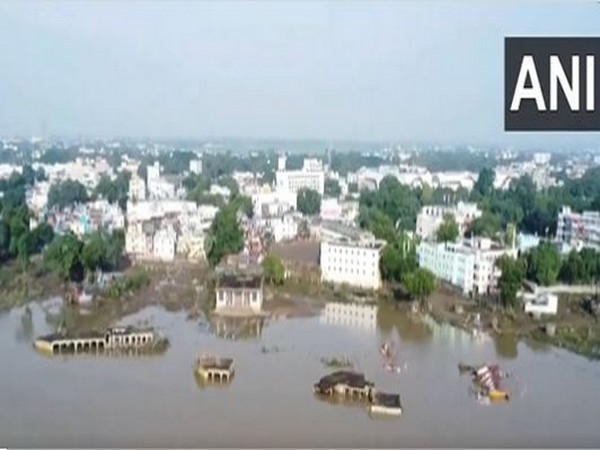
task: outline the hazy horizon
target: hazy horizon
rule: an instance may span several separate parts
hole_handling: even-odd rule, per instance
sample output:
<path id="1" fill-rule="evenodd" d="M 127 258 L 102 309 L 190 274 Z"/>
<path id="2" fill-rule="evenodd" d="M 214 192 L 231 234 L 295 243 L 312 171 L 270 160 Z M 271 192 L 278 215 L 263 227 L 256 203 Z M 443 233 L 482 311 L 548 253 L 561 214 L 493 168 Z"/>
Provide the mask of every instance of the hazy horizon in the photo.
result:
<path id="1" fill-rule="evenodd" d="M 519 35 L 599 35 L 600 5 L 596 1 L 582 2 L 408 2 L 155 2 L 0 2 L 0 51 L 4 62 L 0 70 L 0 135 L 153 138 L 165 140 L 238 140 L 394 143 L 468 144 L 522 148 L 600 148 L 600 133 L 504 133 L 503 93 L 504 36 Z"/>

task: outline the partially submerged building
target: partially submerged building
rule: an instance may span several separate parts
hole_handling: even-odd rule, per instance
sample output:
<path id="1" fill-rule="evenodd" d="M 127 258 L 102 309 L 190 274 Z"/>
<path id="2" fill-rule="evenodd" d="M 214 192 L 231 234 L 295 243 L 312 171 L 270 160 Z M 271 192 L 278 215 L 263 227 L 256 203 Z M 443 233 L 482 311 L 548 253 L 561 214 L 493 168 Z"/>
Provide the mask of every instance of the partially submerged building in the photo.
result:
<path id="1" fill-rule="evenodd" d="M 223 383 L 231 381 L 231 380 L 234 375 L 234 362 L 232 358 L 223 358 L 210 355 L 204 355 L 197 358 L 196 369 L 196 374 L 207 382 L 216 382 Z"/>
<path id="2" fill-rule="evenodd" d="M 367 400 L 374 389 L 374 383 L 366 380 L 363 374 L 349 371 L 337 371 L 321 378 L 314 386 L 314 392 L 318 394 L 327 395 L 343 395 L 352 398 L 361 398 Z"/>
<path id="3" fill-rule="evenodd" d="M 218 270 L 215 292 L 216 297 L 215 312 L 224 315 L 254 315 L 262 313 L 264 278 L 261 270 L 257 267 L 239 267 L 224 267 Z"/>

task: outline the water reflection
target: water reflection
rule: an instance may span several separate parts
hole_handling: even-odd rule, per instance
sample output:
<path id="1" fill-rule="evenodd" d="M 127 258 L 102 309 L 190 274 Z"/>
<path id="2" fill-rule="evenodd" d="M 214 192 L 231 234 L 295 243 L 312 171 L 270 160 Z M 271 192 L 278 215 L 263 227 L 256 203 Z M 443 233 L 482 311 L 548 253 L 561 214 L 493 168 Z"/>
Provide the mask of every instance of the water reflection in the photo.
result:
<path id="1" fill-rule="evenodd" d="M 257 339 L 261 337 L 264 325 L 265 325 L 265 319 L 261 317 L 245 318 L 227 317 L 217 316 L 213 316 L 209 319 L 208 326 L 208 332 L 218 337 L 231 340 L 246 339 Z"/>
<path id="2" fill-rule="evenodd" d="M 431 326 L 420 317 L 413 314 L 404 309 L 397 307 L 396 303 L 388 302 L 381 302 L 377 312 L 377 327 L 383 336 L 390 336 L 395 329 L 398 336 L 404 341 L 418 343 L 427 343 L 433 337 Z"/>
<path id="3" fill-rule="evenodd" d="M 518 338 L 512 334 L 507 333 L 494 337 L 494 343 L 495 349 L 498 356 L 508 359 L 513 359 L 517 358 L 518 354 Z"/>
<path id="4" fill-rule="evenodd" d="M 24 310 L 21 317 L 20 324 L 16 331 L 16 337 L 17 341 L 24 342 L 31 342 L 33 339 L 34 330 L 32 310 L 28 305 Z"/>
<path id="5" fill-rule="evenodd" d="M 376 305 L 355 303 L 328 302 L 325 307 L 320 317 L 320 322 L 329 325 L 339 325 L 370 330 L 375 330 L 377 323 L 377 314 L 378 308 Z"/>

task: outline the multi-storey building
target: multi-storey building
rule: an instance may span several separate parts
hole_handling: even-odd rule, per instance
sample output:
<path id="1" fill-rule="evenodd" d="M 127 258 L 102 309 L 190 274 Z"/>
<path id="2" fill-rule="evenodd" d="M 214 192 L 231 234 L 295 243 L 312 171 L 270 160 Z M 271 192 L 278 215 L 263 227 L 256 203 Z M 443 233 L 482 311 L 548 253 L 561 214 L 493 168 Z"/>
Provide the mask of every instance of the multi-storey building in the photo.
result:
<path id="1" fill-rule="evenodd" d="M 420 243 L 417 248 L 418 263 L 420 267 L 430 270 L 437 277 L 461 289 L 465 295 L 478 295 L 490 293 L 497 285 L 497 281 L 501 274 L 500 270 L 497 266 L 498 259 L 505 255 L 516 258 L 518 249 L 501 247 L 493 243 L 489 238 L 475 238 L 455 243 L 438 243 L 425 241 Z"/>
<path id="2" fill-rule="evenodd" d="M 136 174 L 133 174 L 131 178 L 129 183 L 128 198 L 133 201 L 142 201 L 146 199 L 146 184 L 144 180 Z"/>
<path id="3" fill-rule="evenodd" d="M 201 159 L 197 159 L 195 160 L 191 160 L 189 164 L 189 169 L 190 173 L 197 174 L 201 174 L 203 166 L 202 165 L 202 161 Z"/>
<path id="4" fill-rule="evenodd" d="M 572 247 L 587 247 L 600 249 L 600 212 L 594 211 L 584 211 L 580 213 L 573 212 L 569 206 L 563 206 L 558 214 L 556 240 L 560 242 Z"/>
<path id="5" fill-rule="evenodd" d="M 285 167 L 285 159 L 280 157 L 278 168 L 281 169 L 276 172 L 276 190 L 280 192 L 289 192 L 296 193 L 301 189 L 305 188 L 314 190 L 323 196 L 324 190 L 325 175 L 321 162 L 314 159 L 305 159 L 302 170 L 281 170 L 282 167 Z"/>
<path id="6" fill-rule="evenodd" d="M 376 290 L 380 288 L 381 282 L 379 267 L 380 253 L 386 242 L 380 240 L 372 239 L 360 239 L 342 238 L 322 241 L 320 247 L 320 256 L 321 278 L 324 281 L 341 284 L 347 284 L 358 288 Z"/>
<path id="7" fill-rule="evenodd" d="M 423 206 L 417 217 L 416 226 L 416 234 L 422 239 L 434 239 L 439 227 L 443 222 L 445 216 L 449 214 L 453 216 L 459 227 L 460 235 L 464 235 L 472 221 L 476 218 L 481 216 L 482 212 L 478 208 L 476 203 L 468 203 L 460 202 L 454 206 L 440 206 L 442 205 Z"/>

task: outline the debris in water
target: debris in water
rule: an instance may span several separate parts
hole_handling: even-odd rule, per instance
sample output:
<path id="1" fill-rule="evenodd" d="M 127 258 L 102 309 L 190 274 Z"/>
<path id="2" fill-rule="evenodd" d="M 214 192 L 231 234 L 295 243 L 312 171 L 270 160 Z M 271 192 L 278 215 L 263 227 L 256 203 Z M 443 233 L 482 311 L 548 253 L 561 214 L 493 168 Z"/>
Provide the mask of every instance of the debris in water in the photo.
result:
<path id="1" fill-rule="evenodd" d="M 329 358 L 321 358 L 321 363 L 327 367 L 332 368 L 351 368 L 354 366 L 351 360 L 346 356 L 338 357 L 334 356 Z"/>

